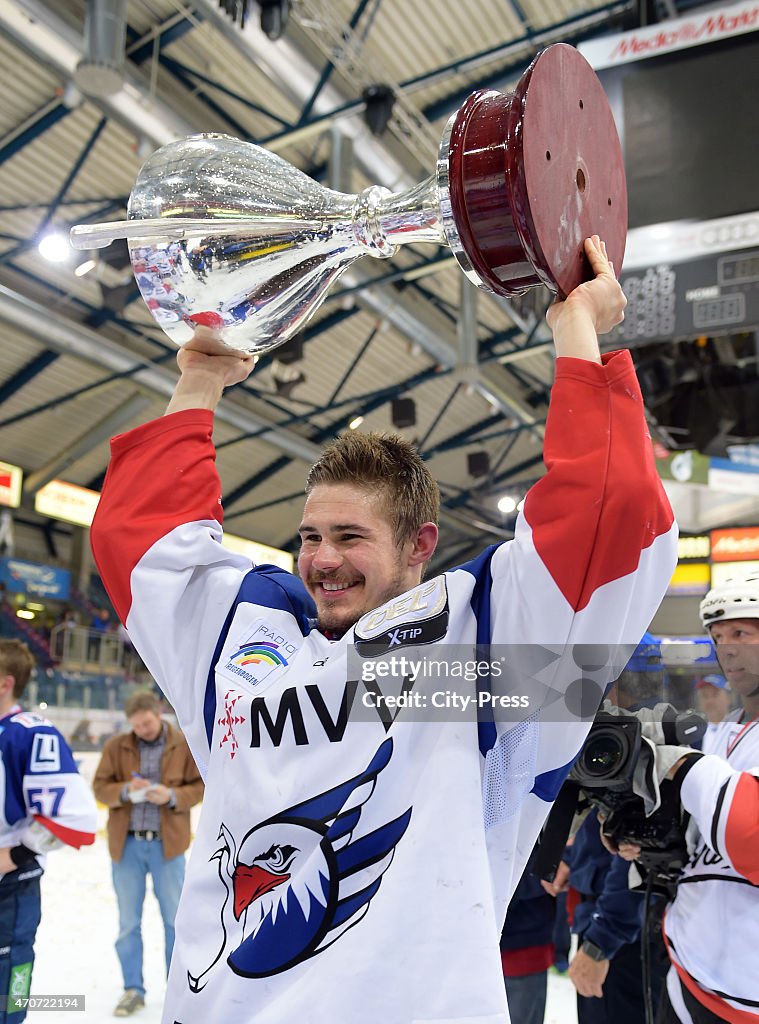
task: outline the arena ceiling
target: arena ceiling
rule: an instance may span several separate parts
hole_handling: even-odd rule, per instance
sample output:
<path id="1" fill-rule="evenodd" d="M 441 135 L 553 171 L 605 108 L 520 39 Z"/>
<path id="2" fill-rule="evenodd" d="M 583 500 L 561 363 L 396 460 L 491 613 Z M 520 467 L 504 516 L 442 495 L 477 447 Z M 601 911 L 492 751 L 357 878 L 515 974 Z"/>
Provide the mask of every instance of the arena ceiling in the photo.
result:
<path id="1" fill-rule="evenodd" d="M 82 253 L 60 263 L 45 262 L 36 247 L 46 233 L 80 223 L 122 218 L 140 165 L 151 151 L 174 138 L 197 132 L 223 132 L 264 145 L 319 180 L 353 193 L 377 183 L 398 191 L 430 175 L 446 119 L 476 87 L 510 90 L 539 49 L 557 40 L 572 43 L 683 13 L 695 4 L 580 0 L 291 0 L 274 0 L 218 3 L 213 0 L 128 0 L 125 73 L 115 92 L 95 94 L 76 70 L 85 50 L 86 0 L 0 0 L 0 66 L 6 86 L 0 124 L 0 459 L 23 467 L 26 482 L 19 522 L 45 524 L 33 511 L 33 493 L 54 477 L 98 491 L 108 461 L 108 437 L 162 413 L 176 377 L 174 347 L 151 319 L 121 249 L 102 250 L 91 272 L 76 276 Z M 251 379 L 224 396 L 215 432 L 230 532 L 292 550 L 301 507 L 304 472 L 323 442 L 363 415 L 362 429 L 392 429 L 393 398 L 413 398 L 416 422 L 400 431 L 418 443 L 443 491 L 445 540 L 438 559 L 448 564 L 512 533 L 513 517 L 499 513 L 495 503 L 505 492 L 519 497 L 542 472 L 542 437 L 554 358 L 542 316 L 550 295 L 538 289 L 511 303 L 469 288 L 447 249 L 405 246 L 392 261 L 364 260 L 336 286 L 307 328 L 301 361 L 285 365 L 273 354 L 262 359 Z M 378 86 L 394 100 L 386 129 L 377 136 L 368 127 L 366 91 Z M 473 476 L 471 454 L 488 453 L 486 475 Z M 248 7 L 244 25 L 230 15 Z M 381 101 L 370 112 L 382 116 Z"/>

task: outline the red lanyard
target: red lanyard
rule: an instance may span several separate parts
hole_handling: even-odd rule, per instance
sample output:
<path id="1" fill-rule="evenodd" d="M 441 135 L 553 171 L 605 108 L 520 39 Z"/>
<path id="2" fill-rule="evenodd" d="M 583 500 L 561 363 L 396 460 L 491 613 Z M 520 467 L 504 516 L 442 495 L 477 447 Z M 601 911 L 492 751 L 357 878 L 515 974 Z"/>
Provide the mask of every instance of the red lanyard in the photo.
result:
<path id="1" fill-rule="evenodd" d="M 737 734 L 727 746 L 726 757 L 729 757 L 734 748 L 747 731 L 755 726 L 759 721 L 759 717 L 754 716 L 745 723 Z"/>

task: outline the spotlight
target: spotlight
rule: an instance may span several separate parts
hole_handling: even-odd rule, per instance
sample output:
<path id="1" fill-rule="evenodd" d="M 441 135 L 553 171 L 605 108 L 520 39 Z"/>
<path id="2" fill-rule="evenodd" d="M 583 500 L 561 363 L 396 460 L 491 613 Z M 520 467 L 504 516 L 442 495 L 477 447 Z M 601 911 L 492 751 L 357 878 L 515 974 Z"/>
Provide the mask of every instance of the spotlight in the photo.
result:
<path id="1" fill-rule="evenodd" d="M 483 450 L 468 453 L 467 458 L 467 464 L 469 475 L 475 478 L 481 478 L 487 476 L 490 471 L 489 453 Z"/>
<path id="2" fill-rule="evenodd" d="M 365 103 L 364 118 L 373 135 L 380 136 L 385 132 L 393 111 L 395 100 L 395 94 L 392 88 L 387 85 L 380 84 L 367 87 L 363 92 L 362 97 Z"/>
<path id="3" fill-rule="evenodd" d="M 75 276 L 80 277 L 84 276 L 96 267 L 96 261 L 89 258 L 85 260 L 74 269 Z"/>
<path id="4" fill-rule="evenodd" d="M 273 359 L 271 366 L 271 374 L 275 389 L 276 394 L 281 397 L 286 398 L 290 397 L 295 387 L 305 382 L 306 378 L 302 371 L 284 363 L 277 359 Z"/>
<path id="5" fill-rule="evenodd" d="M 281 37 L 285 30 L 289 18 L 290 4 L 289 0 L 259 0 L 261 8 L 261 15 L 260 22 L 262 31 L 270 40 L 275 41 Z"/>
<path id="6" fill-rule="evenodd" d="M 498 501 L 497 506 L 500 512 L 505 515 L 508 515 L 516 511 L 518 506 L 514 497 L 510 495 L 505 495 Z"/>
<path id="7" fill-rule="evenodd" d="M 304 337 L 301 331 L 292 337 L 286 342 L 278 347 L 276 353 L 276 361 L 284 365 L 290 365 L 297 362 L 303 358 L 303 353 Z"/>
<path id="8" fill-rule="evenodd" d="M 71 256 L 71 250 L 67 239 L 62 234 L 52 233 L 43 237 L 38 244 L 38 250 L 43 257 L 50 262 L 57 263 L 65 262 Z"/>
<path id="9" fill-rule="evenodd" d="M 413 398 L 398 398 L 392 400 L 391 407 L 391 420 L 394 427 L 402 429 L 414 426 L 416 423 L 416 406 Z"/>
<path id="10" fill-rule="evenodd" d="M 350 430 L 356 430 L 364 422 L 364 418 L 362 415 L 358 415 L 351 420 L 348 425 Z"/>

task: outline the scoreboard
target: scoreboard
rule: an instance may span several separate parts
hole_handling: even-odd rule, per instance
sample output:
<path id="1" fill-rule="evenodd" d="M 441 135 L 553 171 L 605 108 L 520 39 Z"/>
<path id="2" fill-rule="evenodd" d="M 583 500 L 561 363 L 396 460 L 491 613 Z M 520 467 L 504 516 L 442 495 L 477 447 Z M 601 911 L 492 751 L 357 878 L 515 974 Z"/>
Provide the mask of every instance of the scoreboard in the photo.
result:
<path id="1" fill-rule="evenodd" d="M 628 300 L 624 321 L 606 338 L 628 345 L 661 340 L 684 339 L 705 335 L 714 336 L 759 328 L 759 249 L 710 254 L 682 263 L 663 263 L 621 272 L 620 281 Z"/>

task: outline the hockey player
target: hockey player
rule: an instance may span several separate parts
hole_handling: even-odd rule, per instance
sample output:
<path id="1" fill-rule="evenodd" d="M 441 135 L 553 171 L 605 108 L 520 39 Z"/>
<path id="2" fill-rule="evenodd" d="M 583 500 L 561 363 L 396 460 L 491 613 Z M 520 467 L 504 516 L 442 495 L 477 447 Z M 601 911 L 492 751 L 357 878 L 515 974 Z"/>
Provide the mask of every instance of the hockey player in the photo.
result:
<path id="1" fill-rule="evenodd" d="M 106 587 L 142 658 L 170 699 L 206 782 L 206 797 L 179 908 L 163 1022 L 246 1024 L 411 1024 L 416 1021 L 503 1024 L 508 1021 L 498 942 L 506 907 L 548 810 L 590 725 L 558 709 L 580 669 L 561 658 L 551 673 L 552 705 L 537 700 L 515 723 L 452 714 L 434 723 L 379 707 L 370 677 L 413 644 L 448 664 L 458 651 L 480 645 L 636 644 L 663 596 L 675 562 L 674 518 L 655 471 L 640 393 L 628 352 L 600 356 L 597 337 L 622 319 L 625 300 L 596 235 L 585 246 L 595 277 L 548 311 L 558 359 L 545 440 L 546 476 L 529 492 L 512 541 L 488 549 L 472 562 L 422 583 L 423 568 L 436 547 L 439 493 L 423 461 L 401 438 L 350 434 L 333 443 L 310 471 L 301 529 L 300 580 L 272 566 L 256 567 L 221 546 L 220 488 L 211 440 L 212 413 L 225 388 L 247 378 L 253 360 L 184 348 L 177 357 L 182 373 L 165 417 L 114 439 L 110 466 L 92 532 L 93 550 Z M 436 694 L 420 679 L 407 694 L 418 701 Z M 493 679 L 469 687 L 470 695 L 488 694 Z"/>
<path id="2" fill-rule="evenodd" d="M 689 860 L 678 885 L 676 896 L 665 917 L 665 935 L 673 965 L 667 979 L 668 1006 L 661 1007 L 661 1024 L 678 1021 L 684 1024 L 759 1024 L 759 986 L 754 965 L 759 937 L 759 574 L 750 573 L 730 579 L 710 590 L 700 605 L 701 620 L 713 640 L 722 672 L 743 705 L 729 716 L 712 740 L 710 756 L 691 754 L 676 762 L 667 774 L 679 784 L 682 806 L 693 818 L 688 832 Z M 666 759 L 667 747 L 659 749 Z"/>
<path id="3" fill-rule="evenodd" d="M 18 702 L 30 678 L 35 661 L 26 644 L 16 639 L 0 639 L 0 836 L 0 996 L 0 1024 L 15 1024 L 25 1019 L 34 957 L 33 947 L 40 916 L 40 881 L 47 853 L 66 844 L 77 848 L 94 842 L 96 827 L 96 805 L 89 787 L 79 775 L 69 747 L 57 729 L 43 716 L 22 710 Z"/>
<path id="4" fill-rule="evenodd" d="M 687 833 L 689 860 L 678 883 L 676 895 L 664 918 L 664 930 L 672 964 L 656 1024 L 757 1024 L 759 1020 L 759 995 L 753 963 L 759 932 L 759 673 L 759 574 L 748 572 L 728 580 L 710 590 L 700 605 L 701 620 L 716 646 L 718 660 L 731 689 L 739 696 L 742 706 L 730 714 L 713 736 L 708 756 L 667 746 L 657 747 L 657 777 L 671 779 L 679 786 L 682 806 L 691 817 Z M 641 850 L 635 844 L 621 844 L 618 852 L 627 859 L 634 860 Z"/>

